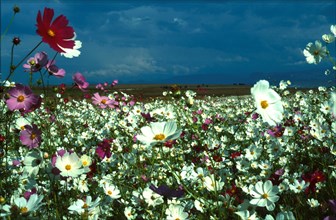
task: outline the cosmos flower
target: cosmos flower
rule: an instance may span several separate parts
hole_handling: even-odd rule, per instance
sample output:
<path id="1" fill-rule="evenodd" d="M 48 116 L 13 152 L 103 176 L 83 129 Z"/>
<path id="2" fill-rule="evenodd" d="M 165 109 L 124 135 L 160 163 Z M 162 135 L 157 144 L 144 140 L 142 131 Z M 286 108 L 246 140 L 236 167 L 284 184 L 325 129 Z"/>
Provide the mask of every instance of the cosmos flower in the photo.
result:
<path id="1" fill-rule="evenodd" d="M 60 170 L 60 175 L 64 176 L 65 177 L 73 177 L 73 178 L 77 177 L 82 174 L 88 172 L 89 170 L 87 167 L 85 168 L 82 167 L 82 163 L 80 159 L 77 155 L 77 154 L 73 152 L 73 153 L 66 152 L 63 156 L 58 156 L 56 160 L 55 166 Z"/>
<path id="2" fill-rule="evenodd" d="M 86 89 L 89 87 L 89 83 L 85 81 L 87 80 L 85 78 L 82 74 L 78 72 L 74 74 L 73 77 L 72 77 L 75 83 L 78 87 L 80 89 L 83 91 L 87 91 L 84 89 Z"/>
<path id="3" fill-rule="evenodd" d="M 275 202 L 279 201 L 279 197 L 277 194 L 279 191 L 278 186 L 273 186 L 272 181 L 268 180 L 264 183 L 260 181 L 256 183 L 256 184 L 253 188 L 250 193 L 253 198 L 254 199 L 250 200 L 250 204 L 255 205 L 261 207 L 266 207 L 267 210 L 270 211 L 274 210 L 275 206 Z"/>
<path id="4" fill-rule="evenodd" d="M 46 63 L 46 68 L 50 75 L 52 75 L 58 78 L 63 78 L 65 75 L 65 70 L 63 69 L 58 68 L 55 64 L 55 61 L 49 60 L 47 64 Z"/>
<path id="5" fill-rule="evenodd" d="M 22 144 L 28 146 L 29 148 L 30 149 L 38 147 L 41 142 L 41 136 L 42 132 L 39 130 L 35 124 L 31 125 L 33 126 L 27 125 L 24 126 L 25 129 L 20 132 L 20 140 Z"/>
<path id="6" fill-rule="evenodd" d="M 36 53 L 35 56 L 28 59 L 27 64 L 25 64 L 22 66 L 26 69 L 25 71 L 33 72 L 37 72 L 41 70 L 41 69 L 47 65 L 48 61 L 48 57 L 46 53 L 44 52 L 38 52 L 40 53 Z"/>
<path id="7" fill-rule="evenodd" d="M 8 91 L 9 99 L 6 100 L 7 107 L 12 111 L 18 109 L 18 110 L 22 109 L 26 111 L 30 110 L 33 106 L 37 104 L 38 102 L 39 97 L 37 95 L 33 94 L 32 90 L 28 87 L 21 84 L 17 84 L 14 88 L 12 88 Z"/>
<path id="8" fill-rule="evenodd" d="M 319 40 L 315 41 L 315 44 L 311 43 L 311 42 L 307 44 L 307 45 L 303 52 L 306 58 L 306 61 L 310 64 L 317 64 L 321 62 L 323 58 L 327 55 L 327 50 L 325 46 L 322 46 L 322 44 Z"/>
<path id="9" fill-rule="evenodd" d="M 41 202 L 44 196 L 42 195 L 40 195 L 34 194 L 30 196 L 28 200 L 27 199 L 23 197 L 15 198 L 13 201 L 14 205 L 18 208 L 19 212 L 20 213 L 15 213 L 17 216 L 17 214 L 21 216 L 26 216 L 26 217 L 30 215 L 30 213 L 37 211 L 43 204 Z M 12 206 L 8 205 L 6 205 L 1 208 L 5 211 L 9 214 L 10 214 L 12 210 L 11 209 Z"/>
<path id="10" fill-rule="evenodd" d="M 181 131 L 182 130 L 178 129 L 176 123 L 173 121 L 170 121 L 166 122 L 153 122 L 148 126 L 142 127 L 141 130 L 142 134 L 136 136 L 137 140 L 138 140 L 144 144 L 150 146 L 154 145 L 157 143 L 162 143 L 179 138 Z"/>
<path id="11" fill-rule="evenodd" d="M 74 40 L 76 39 L 76 34 L 74 33 L 75 35 L 73 39 L 70 39 L 75 41 L 75 44 L 73 48 L 72 49 L 68 48 L 64 48 L 60 46 L 61 49 L 65 51 L 64 53 L 61 53 L 61 55 L 67 58 L 79 57 L 77 56 L 79 56 L 81 52 L 79 50 L 82 46 L 82 42 L 78 40 Z"/>
<path id="12" fill-rule="evenodd" d="M 188 213 L 184 211 L 184 207 L 180 205 L 172 204 L 170 204 L 168 208 L 169 209 L 166 209 L 167 220 L 174 220 L 178 219 L 180 220 L 184 220 L 188 219 Z"/>
<path id="13" fill-rule="evenodd" d="M 50 8 L 45 8 L 42 16 L 40 11 L 38 12 L 37 19 L 37 25 L 36 23 L 37 28 L 36 32 L 42 37 L 42 41 L 48 44 L 51 48 L 60 53 L 65 53 L 64 48 L 72 49 L 75 47 L 75 43 L 74 39 L 75 35 L 74 29 L 72 27 L 68 26 L 68 22 L 67 18 L 63 15 L 58 16 L 52 23 L 52 21 L 54 14 L 54 10 Z"/>
<path id="14" fill-rule="evenodd" d="M 282 120 L 283 116 L 283 108 L 281 100 L 281 98 L 274 90 L 269 88 L 269 82 L 265 80 L 259 80 L 251 89 L 251 93 L 255 101 L 256 108 L 257 108 L 256 112 L 262 116 L 264 122 L 267 122 L 269 125 L 274 126 Z"/>
<path id="15" fill-rule="evenodd" d="M 114 103 L 114 101 L 110 99 L 106 96 L 100 96 L 99 93 L 94 93 L 93 97 L 92 98 L 92 103 L 99 106 L 100 108 L 105 109 L 107 107 L 112 107 Z"/>
<path id="16" fill-rule="evenodd" d="M 184 194 L 184 193 L 183 189 L 180 188 L 176 189 L 172 189 L 166 185 L 162 185 L 158 187 L 154 186 L 156 185 L 151 184 L 149 188 L 155 192 L 156 193 L 167 198 L 172 198 L 174 197 L 179 198 L 183 196 Z"/>

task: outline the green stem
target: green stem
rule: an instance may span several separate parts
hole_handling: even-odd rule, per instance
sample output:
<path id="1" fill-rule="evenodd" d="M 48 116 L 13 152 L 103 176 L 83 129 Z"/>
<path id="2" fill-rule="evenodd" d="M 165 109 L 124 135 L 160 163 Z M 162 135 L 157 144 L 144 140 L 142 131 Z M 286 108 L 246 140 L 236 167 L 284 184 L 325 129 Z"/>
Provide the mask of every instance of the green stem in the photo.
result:
<path id="1" fill-rule="evenodd" d="M 1 85 L 2 87 L 7 80 L 8 82 L 8 80 L 13 74 L 17 68 L 19 66 L 26 60 L 29 55 L 30 57 L 30 53 L 31 54 L 41 45 L 43 41 L 40 42 L 25 56 L 18 64 L 14 66 L 15 65 L 11 65 L 10 70 L 10 72 L 6 79 L 6 80 L 1 83 Z"/>
<path id="2" fill-rule="evenodd" d="M 1 43 L 3 38 L 4 37 L 9 29 L 9 28 L 11 25 L 14 19 L 16 13 L 14 13 L 12 17 L 11 18 L 11 19 L 8 24 L 5 31 L 4 32 L 1 36 L 0 41 Z"/>

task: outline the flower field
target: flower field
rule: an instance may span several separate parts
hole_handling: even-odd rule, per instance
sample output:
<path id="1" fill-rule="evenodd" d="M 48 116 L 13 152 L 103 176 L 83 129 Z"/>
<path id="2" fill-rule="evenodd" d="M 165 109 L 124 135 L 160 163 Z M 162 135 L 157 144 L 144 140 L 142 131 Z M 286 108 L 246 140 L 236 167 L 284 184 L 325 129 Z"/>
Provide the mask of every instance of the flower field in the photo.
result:
<path id="1" fill-rule="evenodd" d="M 11 83 L 10 77 L 21 64 L 12 67 L 8 79 L 1 83 L 0 120 L 0 216 L 5 219 L 180 219 L 336 219 L 336 96 L 335 87 L 320 87 L 315 91 L 290 93 L 288 89 L 290 82 L 282 81 L 277 85 L 270 85 L 268 81 L 260 79 L 251 89 L 251 95 L 243 97 L 207 97 L 198 100 L 194 91 L 182 91 L 176 86 L 164 92 L 165 98 L 144 102 L 137 101 L 133 96 L 107 88 L 115 86 L 118 82 L 98 84 L 93 94 L 87 91 L 89 84 L 81 73 L 76 73 L 73 77 L 74 83 L 86 98 L 69 100 L 65 86 L 61 84 L 48 94 L 36 94 L 26 85 Z M 43 18 L 38 12 L 37 21 L 38 35 L 58 53 L 64 53 L 66 58 L 78 56 L 81 42 L 76 40 L 74 30 L 67 26 L 67 20 L 61 17 L 56 24 L 51 23 L 53 9 L 45 9 Z M 43 72 L 58 77 L 64 76 L 65 71 L 55 66 L 54 59 L 49 60 L 46 54 L 41 52 L 30 58 L 24 66 L 29 72 L 40 72 L 43 83 Z M 304 54 L 310 63 L 317 63 L 329 55 L 318 42 L 315 49 L 313 44 L 308 44 Z M 64 29 L 63 36 L 55 37 L 59 29 Z M 332 42 L 332 36 L 322 38 Z M 330 29 L 335 32 L 335 25 Z"/>

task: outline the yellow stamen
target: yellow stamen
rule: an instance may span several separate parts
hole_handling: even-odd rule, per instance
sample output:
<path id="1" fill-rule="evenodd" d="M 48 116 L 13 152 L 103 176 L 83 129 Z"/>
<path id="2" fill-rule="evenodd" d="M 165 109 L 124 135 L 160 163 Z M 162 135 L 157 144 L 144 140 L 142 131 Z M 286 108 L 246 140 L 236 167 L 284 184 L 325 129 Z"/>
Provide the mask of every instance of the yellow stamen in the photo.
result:
<path id="1" fill-rule="evenodd" d="M 82 208 L 87 209 L 88 207 L 88 206 L 85 202 L 83 206 L 82 207 Z"/>
<path id="2" fill-rule="evenodd" d="M 22 95 L 21 95 L 17 97 L 17 101 L 19 102 L 23 102 L 25 99 L 26 98 Z"/>
<path id="3" fill-rule="evenodd" d="M 21 209 L 20 207 L 20 212 L 23 213 L 23 214 L 28 212 L 28 208 L 26 207 L 22 207 Z"/>
<path id="4" fill-rule="evenodd" d="M 36 134 L 34 133 L 33 132 L 30 136 L 30 139 L 33 140 L 36 138 Z"/>
<path id="5" fill-rule="evenodd" d="M 71 170 L 71 164 L 70 166 L 69 164 L 65 166 L 65 168 L 67 171 Z"/>
<path id="6" fill-rule="evenodd" d="M 104 99 L 100 102 L 103 104 L 106 104 L 107 100 L 106 102 L 106 99 Z"/>
<path id="7" fill-rule="evenodd" d="M 112 195 L 112 191 L 110 189 L 109 191 L 108 189 L 107 194 L 111 196 Z"/>
<path id="8" fill-rule="evenodd" d="M 83 166 L 87 166 L 88 164 L 88 162 L 87 161 L 83 161 L 82 164 Z"/>
<path id="9" fill-rule="evenodd" d="M 160 133 L 162 134 L 159 134 L 155 135 L 153 139 L 155 140 L 159 140 L 160 141 L 165 139 L 166 138 L 164 134 Z"/>
<path id="10" fill-rule="evenodd" d="M 262 198 L 267 199 L 268 198 L 268 194 L 266 193 L 262 195 Z"/>
<path id="11" fill-rule="evenodd" d="M 55 36 L 55 32 L 53 30 L 49 29 L 47 32 L 47 33 L 50 37 L 54 37 Z"/>
<path id="12" fill-rule="evenodd" d="M 260 103 L 262 108 L 265 109 L 269 106 L 268 102 L 266 100 L 262 100 L 264 101 L 260 101 L 262 102 Z"/>

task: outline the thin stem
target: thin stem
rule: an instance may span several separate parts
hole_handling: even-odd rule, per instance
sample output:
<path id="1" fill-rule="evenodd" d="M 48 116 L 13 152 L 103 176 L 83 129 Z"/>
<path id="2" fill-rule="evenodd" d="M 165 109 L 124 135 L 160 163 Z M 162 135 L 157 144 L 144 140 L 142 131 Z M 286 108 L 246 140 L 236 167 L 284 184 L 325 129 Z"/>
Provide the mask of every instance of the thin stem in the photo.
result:
<path id="1" fill-rule="evenodd" d="M 11 18 L 11 19 L 8 24 L 5 31 L 4 32 L 1 36 L 0 41 L 1 43 L 3 38 L 4 37 L 9 29 L 9 28 L 11 25 L 14 19 L 16 13 L 14 13 L 12 17 Z"/>
<path id="2" fill-rule="evenodd" d="M 1 84 L 2 87 L 6 81 L 8 81 L 8 80 L 12 75 L 18 66 L 19 66 L 26 60 L 28 56 L 34 52 L 42 43 L 44 41 L 39 42 L 25 57 L 18 63 L 18 64 L 14 66 L 11 64 L 10 68 L 10 72 L 6 79 L 6 80 L 4 80 Z"/>

